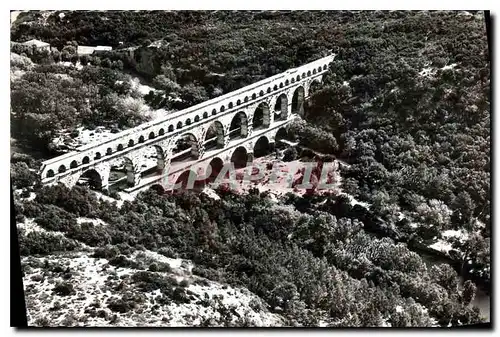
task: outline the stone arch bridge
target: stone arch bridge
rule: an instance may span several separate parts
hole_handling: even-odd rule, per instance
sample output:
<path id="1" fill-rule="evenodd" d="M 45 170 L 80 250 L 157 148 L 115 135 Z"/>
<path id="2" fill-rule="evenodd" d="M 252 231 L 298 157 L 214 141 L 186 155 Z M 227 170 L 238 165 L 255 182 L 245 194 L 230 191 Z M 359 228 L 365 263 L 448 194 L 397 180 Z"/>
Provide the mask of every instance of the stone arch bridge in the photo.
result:
<path id="1" fill-rule="evenodd" d="M 295 68 L 224 95 L 180 111 L 169 114 L 162 119 L 151 121 L 116 134 L 101 142 L 84 145 L 73 151 L 43 162 L 40 170 L 41 180 L 44 185 L 62 183 L 69 187 L 73 186 L 79 181 L 90 181 L 98 188 L 107 188 L 112 185 L 125 183 L 127 192 L 157 184 L 168 175 L 170 182 L 194 166 L 211 165 L 215 162 L 241 161 L 245 160 L 251 162 L 255 156 L 260 156 L 265 149 L 273 149 L 275 143 L 286 134 L 285 126 L 296 117 L 303 114 L 305 101 L 309 96 L 312 86 L 320 83 L 335 55 L 330 55 L 302 66 Z M 149 160 L 144 161 L 149 155 Z"/>

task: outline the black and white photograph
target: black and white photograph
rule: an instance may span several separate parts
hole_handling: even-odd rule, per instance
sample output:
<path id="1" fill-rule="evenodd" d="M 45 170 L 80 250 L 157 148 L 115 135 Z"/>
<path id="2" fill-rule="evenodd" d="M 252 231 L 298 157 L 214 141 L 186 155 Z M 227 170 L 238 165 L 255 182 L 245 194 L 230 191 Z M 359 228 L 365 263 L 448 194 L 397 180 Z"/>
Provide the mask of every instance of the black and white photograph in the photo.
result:
<path id="1" fill-rule="evenodd" d="M 10 127 L 11 241 L 11 313 L 27 327 L 272 328 L 491 328 L 492 191 L 491 186 L 491 69 L 490 12 L 486 10 L 25 10 L 10 10 L 10 89 Z"/>

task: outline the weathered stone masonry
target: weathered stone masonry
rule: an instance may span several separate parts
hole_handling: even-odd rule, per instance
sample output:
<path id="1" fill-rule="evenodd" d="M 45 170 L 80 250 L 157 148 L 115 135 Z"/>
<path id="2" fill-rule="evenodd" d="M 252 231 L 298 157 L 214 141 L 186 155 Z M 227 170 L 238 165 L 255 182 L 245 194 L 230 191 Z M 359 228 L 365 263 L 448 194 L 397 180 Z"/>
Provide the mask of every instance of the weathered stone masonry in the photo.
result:
<path id="1" fill-rule="evenodd" d="M 111 166 L 126 160 L 127 180 L 130 186 L 142 187 L 140 159 L 149 147 L 154 146 L 157 152 L 157 166 L 160 171 L 168 166 L 178 153 L 174 151 L 184 138 L 189 137 L 192 148 L 181 151 L 195 160 L 189 164 L 204 165 L 216 157 L 229 161 L 232 153 L 242 147 L 246 150 L 248 157 L 252 159 L 255 143 L 264 136 L 272 149 L 277 133 L 296 117 L 303 114 L 304 104 L 309 95 L 313 83 L 321 83 L 324 74 L 333 60 L 334 54 L 299 67 L 295 68 L 224 95 L 180 111 L 174 112 L 159 120 L 152 121 L 116 134 L 102 142 L 85 145 L 76 150 L 43 162 L 39 173 L 43 184 L 62 183 L 70 187 L 74 186 L 82 175 L 92 169 L 99 175 L 103 187 L 107 187 Z M 180 174 L 189 167 L 180 166 L 178 172 L 169 172 L 169 174 Z M 215 136 L 208 137 L 208 131 L 210 126 L 216 130 Z M 144 185 L 152 185 L 156 179 L 149 179 Z"/>

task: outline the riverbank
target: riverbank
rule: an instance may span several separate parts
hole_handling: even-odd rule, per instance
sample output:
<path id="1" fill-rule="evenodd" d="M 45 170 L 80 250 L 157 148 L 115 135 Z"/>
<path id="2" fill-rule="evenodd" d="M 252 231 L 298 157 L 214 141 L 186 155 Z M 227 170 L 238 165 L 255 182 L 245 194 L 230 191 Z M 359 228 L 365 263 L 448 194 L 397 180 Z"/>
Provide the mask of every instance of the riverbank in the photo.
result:
<path id="1" fill-rule="evenodd" d="M 462 268 L 462 263 L 452 258 L 445 252 L 437 249 L 426 243 L 418 241 L 407 236 L 401 231 L 398 225 L 392 226 L 371 211 L 368 204 L 358 202 L 352 195 L 347 194 L 354 203 L 351 202 L 351 207 L 347 208 L 345 213 L 337 216 L 353 218 L 359 219 L 364 224 L 363 228 L 365 232 L 379 239 L 386 237 L 390 238 L 396 242 L 405 243 L 410 250 L 421 256 L 426 265 L 430 267 L 435 264 L 447 264 L 455 270 L 461 286 L 467 279 L 473 281 L 477 288 L 475 297 L 470 304 L 476 306 L 480 309 L 480 312 L 487 322 L 490 322 L 491 306 L 491 300 L 490 296 L 491 290 L 491 284 L 483 279 L 476 277 L 467 270 Z M 349 168 L 349 164 L 345 162 L 340 162 L 341 166 Z M 401 222 L 405 218 L 400 218 Z"/>
<path id="2" fill-rule="evenodd" d="M 437 264 L 449 264 L 457 273 L 457 277 L 461 286 L 466 280 L 472 280 L 477 287 L 476 294 L 470 305 L 473 306 L 477 306 L 480 310 L 481 315 L 485 318 L 486 322 L 490 322 L 491 310 L 491 299 L 490 295 L 491 291 L 490 283 L 486 284 L 482 279 L 476 278 L 468 272 L 464 272 L 461 268 L 461 263 L 453 259 L 445 253 L 413 240 L 407 241 L 408 240 L 399 239 L 399 240 L 392 238 L 394 241 L 399 242 L 406 243 L 409 249 L 419 255 L 429 268 Z M 379 238 L 392 237 L 389 235 L 385 235 L 384 231 L 372 226 L 364 226 L 364 231 Z"/>
<path id="3" fill-rule="evenodd" d="M 481 315 L 483 315 L 487 322 L 491 322 L 491 305 L 490 288 L 485 286 L 480 283 L 474 282 L 477 286 L 476 294 L 474 298 L 471 303 L 471 305 L 476 306 L 480 309 Z M 429 249 L 420 249 L 416 247 L 413 247 L 412 250 L 421 256 L 423 260 L 430 269 L 433 265 L 445 263 L 453 267 L 455 270 L 460 269 L 460 266 L 453 260 L 442 253 L 438 255 L 435 250 Z M 460 287 L 467 279 L 459 273 L 457 271 Z"/>

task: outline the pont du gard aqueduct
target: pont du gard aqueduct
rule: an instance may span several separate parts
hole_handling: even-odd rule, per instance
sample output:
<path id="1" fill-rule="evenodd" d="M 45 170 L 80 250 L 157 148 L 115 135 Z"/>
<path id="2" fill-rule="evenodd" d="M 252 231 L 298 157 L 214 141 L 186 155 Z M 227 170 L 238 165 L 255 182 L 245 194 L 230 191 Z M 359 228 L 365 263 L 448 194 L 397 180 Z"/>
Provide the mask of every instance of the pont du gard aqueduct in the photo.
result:
<path id="1" fill-rule="evenodd" d="M 335 55 L 331 55 L 287 71 L 183 110 L 171 113 L 164 117 L 115 134 L 103 141 L 82 146 L 73 151 L 43 162 L 40 171 L 41 181 L 44 185 L 62 183 L 71 188 L 80 181 L 88 181 L 94 188 L 106 189 L 116 185 L 124 186 L 124 190 L 130 192 L 160 183 L 168 176 L 168 181 L 175 181 L 195 169 L 209 166 L 220 167 L 231 160 L 237 167 L 270 152 L 278 142 L 286 136 L 285 125 L 304 112 L 304 102 L 308 99 L 311 87 L 322 82 L 322 78 Z"/>

